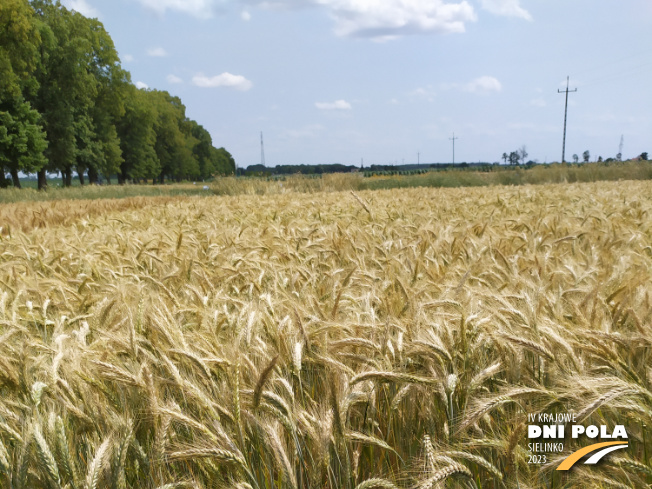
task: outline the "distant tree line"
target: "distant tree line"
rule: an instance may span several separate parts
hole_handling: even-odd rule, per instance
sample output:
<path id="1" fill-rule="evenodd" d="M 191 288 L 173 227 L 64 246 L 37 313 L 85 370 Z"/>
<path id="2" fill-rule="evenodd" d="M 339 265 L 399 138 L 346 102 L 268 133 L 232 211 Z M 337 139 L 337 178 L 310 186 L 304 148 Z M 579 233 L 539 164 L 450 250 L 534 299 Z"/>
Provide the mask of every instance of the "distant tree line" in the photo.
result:
<path id="1" fill-rule="evenodd" d="M 0 5 L 0 187 L 20 186 L 19 172 L 38 174 L 38 189 L 46 188 L 46 173 L 60 172 L 65 186 L 70 186 L 75 171 L 83 185 L 87 174 L 89 183 L 97 183 L 101 176 L 117 175 L 119 182 L 152 180 L 161 183 L 168 179 L 203 179 L 216 174 L 234 174 L 235 162 L 226 149 L 214 147 L 209 133 L 200 125 L 187 117 L 181 100 L 164 91 L 138 89 L 131 83 L 130 74 L 122 67 L 111 37 L 97 19 L 90 19 L 51 0 L 1 0 Z"/>
<path id="2" fill-rule="evenodd" d="M 515 151 L 508 153 L 503 153 L 502 158 L 505 164 L 513 165 L 526 164 L 528 165 L 535 164 L 535 161 L 531 161 L 525 162 L 528 155 L 526 148 L 526 146 L 523 146 Z M 591 159 L 591 155 L 589 150 L 585 150 L 582 154 L 582 163 L 589 163 Z M 622 154 L 619 153 L 614 157 L 607 158 L 604 162 L 609 163 L 616 161 L 622 161 Z M 644 161 L 648 161 L 648 152 L 643 152 L 633 160 Z M 580 161 L 580 156 L 577 154 L 573 154 L 572 157 L 573 163 L 578 164 Z M 597 159 L 598 164 L 604 161 L 601 155 Z"/>
<path id="3" fill-rule="evenodd" d="M 588 163 L 590 160 L 590 153 L 587 149 L 586 151 L 584 151 L 582 155 L 583 161 L 584 163 Z M 574 163 L 578 163 L 579 161 L 579 157 L 577 154 L 573 154 L 572 158 Z"/>
<path id="4" fill-rule="evenodd" d="M 278 165 L 274 167 L 268 167 L 261 164 L 250 165 L 246 168 L 238 169 L 238 175 L 251 176 L 268 176 L 293 174 L 312 175 L 318 175 L 330 173 L 347 173 L 357 171 L 363 171 L 366 176 L 371 175 L 394 174 L 405 174 L 415 171 L 424 171 L 428 168 L 435 168 L 439 169 L 450 168 L 464 168 L 470 165 L 466 163 L 460 163 L 456 164 L 446 163 L 426 165 L 383 165 L 373 164 L 368 166 L 360 167 L 353 165 L 346 165 L 335 163 L 334 164 L 298 165 Z M 474 165 L 488 165 L 485 163 L 481 164 L 471 164 Z"/>
<path id="5" fill-rule="evenodd" d="M 250 165 L 245 169 L 239 170 L 239 174 L 257 176 L 285 175 L 290 174 L 317 175 L 329 173 L 348 173 L 359 168 L 352 165 L 346 165 L 335 163 L 334 164 L 300 165 L 278 165 L 274 167 L 268 167 L 261 164 Z"/>
<path id="6" fill-rule="evenodd" d="M 362 167 L 351 165 L 336 164 L 298 165 L 278 165 L 274 167 L 268 167 L 261 164 L 250 165 L 245 168 L 238 168 L 237 174 L 243 176 L 251 176 L 272 177 L 278 175 L 285 175 L 298 174 L 315 176 L 330 173 L 336 173 L 361 172 L 364 177 L 387 175 L 413 175 L 426 173 L 435 170 L 462 169 L 478 169 L 482 171 L 491 171 L 500 164 L 483 162 L 471 163 L 462 162 L 462 163 L 411 164 L 399 165 L 382 165 L 374 164 Z"/>
<path id="7" fill-rule="evenodd" d="M 528 155 L 527 149 L 525 144 L 518 149 L 509 153 L 503 153 L 502 158 L 505 164 L 516 165 L 522 164 L 526 164 L 526 159 Z"/>

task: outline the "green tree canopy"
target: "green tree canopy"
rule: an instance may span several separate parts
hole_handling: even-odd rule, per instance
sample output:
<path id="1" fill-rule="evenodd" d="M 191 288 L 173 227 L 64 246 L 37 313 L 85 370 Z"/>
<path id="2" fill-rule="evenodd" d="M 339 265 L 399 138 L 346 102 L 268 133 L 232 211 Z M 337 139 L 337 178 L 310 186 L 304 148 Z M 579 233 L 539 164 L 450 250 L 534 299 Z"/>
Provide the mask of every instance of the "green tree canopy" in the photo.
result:
<path id="1" fill-rule="evenodd" d="M 0 110 L 0 170 L 3 176 L 0 186 L 6 186 L 4 175 L 5 168 L 9 169 L 15 187 L 20 187 L 19 175 L 20 171 L 27 173 L 39 171 L 45 164 L 46 160 L 43 153 L 47 146 L 45 135 L 40 125 L 40 115 L 32 109 L 29 103 L 18 97 L 12 100 L 14 106 L 10 108 L 6 102 L 1 105 L 10 110 Z"/>
<path id="2" fill-rule="evenodd" d="M 138 89 L 131 84 L 129 73 L 123 69 L 111 37 L 97 19 L 89 19 L 77 12 L 66 9 L 58 0 L 3 0 L 0 4 L 0 145 L 0 186 L 6 185 L 5 171 L 10 170 L 15 185 L 19 185 L 19 172 L 38 173 L 40 189 L 46 186 L 46 171 L 62 172 L 65 185 L 70 185 L 74 170 L 84 184 L 83 176 L 87 171 L 90 182 L 97 182 L 100 175 L 107 177 L 118 174 L 120 182 L 151 178 L 159 181 L 204 178 L 217 174 L 230 174 L 236 165 L 228 151 L 214 148 L 210 134 L 198 123 L 187 118 L 185 107 L 179 98 L 163 91 Z"/>
<path id="3" fill-rule="evenodd" d="M 161 171 L 160 161 L 155 149 L 156 139 L 155 125 L 158 119 L 158 114 L 151 98 L 146 91 L 137 89 L 135 86 L 131 85 L 126 88 L 125 111 L 117 126 L 123 158 L 119 174 L 119 180 L 122 184 L 128 179 L 138 181 L 157 177 Z"/>
<path id="4" fill-rule="evenodd" d="M 40 126 L 41 122 L 40 115 L 22 95 L 34 93 L 39 85 L 34 75 L 36 70 L 41 39 L 37 20 L 29 4 L 22 0 L 4 0 L 0 5 L 0 186 L 6 187 L 5 170 L 11 173 L 14 186 L 20 187 L 19 172 L 34 172 L 43 167 L 46 161 L 43 154 L 47 146 L 45 135 Z"/>
<path id="5" fill-rule="evenodd" d="M 214 160 L 216 169 L 215 174 L 220 175 L 231 175 L 235 174 L 236 167 L 234 158 L 232 156 L 225 148 L 221 147 L 217 149 L 213 148 L 212 153 L 212 159 Z"/>
<path id="6" fill-rule="evenodd" d="M 21 97 L 23 89 L 35 89 L 36 81 L 33 76 L 38 60 L 38 52 L 41 42 L 39 27 L 33 10 L 25 0 L 3 0 L 0 4 L 0 93 L 3 99 L 8 95 L 15 97 Z"/>

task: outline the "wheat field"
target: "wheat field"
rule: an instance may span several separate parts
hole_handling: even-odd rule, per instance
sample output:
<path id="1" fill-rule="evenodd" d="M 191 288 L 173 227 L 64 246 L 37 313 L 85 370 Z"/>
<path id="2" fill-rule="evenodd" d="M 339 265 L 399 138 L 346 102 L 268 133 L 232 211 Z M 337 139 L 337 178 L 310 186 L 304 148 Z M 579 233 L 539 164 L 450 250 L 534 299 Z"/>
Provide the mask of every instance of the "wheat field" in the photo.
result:
<path id="1" fill-rule="evenodd" d="M 38 488 L 283 488 L 646 488 L 652 484 L 652 181 L 481 188 L 427 189 L 238 196 L 142 198 L 120 204 L 59 201 L 48 219 L 18 204 L 0 214 L 15 221 L 0 232 L 0 488 Z M 574 412 L 580 422 L 626 426 L 630 445 L 594 466 L 580 465 L 561 475 L 554 467 L 578 446 L 569 441 L 564 452 L 540 465 L 528 463 L 527 413 Z"/>

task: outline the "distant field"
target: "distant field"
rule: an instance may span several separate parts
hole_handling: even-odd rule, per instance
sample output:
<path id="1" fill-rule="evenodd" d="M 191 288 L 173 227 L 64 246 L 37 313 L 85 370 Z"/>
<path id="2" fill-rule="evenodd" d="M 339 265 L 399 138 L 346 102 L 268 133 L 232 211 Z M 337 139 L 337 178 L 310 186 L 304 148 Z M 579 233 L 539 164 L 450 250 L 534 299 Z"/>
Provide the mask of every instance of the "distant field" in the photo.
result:
<path id="1" fill-rule="evenodd" d="M 11 188 L 5 189 L 0 189 L 0 204 L 6 203 L 30 201 L 35 202 L 59 200 L 71 200 L 119 199 L 133 197 L 185 196 L 200 195 L 206 195 L 211 192 L 203 189 L 204 184 L 181 183 L 183 184 L 157 185 L 92 185 L 86 185 L 82 187 L 77 185 L 67 188 L 58 187 L 50 185 L 46 191 L 39 192 L 36 188 L 27 187 L 20 189 Z"/>
<path id="2" fill-rule="evenodd" d="M 648 488 L 652 479 L 652 181 L 635 181 L 466 188 L 413 188 L 367 191 L 351 187 L 363 178 L 347 175 L 306 182 L 217 181 L 212 190 L 236 195 L 197 197 L 169 194 L 121 199 L 0 204 L 0 383 L 0 487 L 5 488 L 349 488 Z M 614 452 L 595 466 L 578 464 L 569 472 L 554 471 L 561 461 L 588 441 L 567 439 L 563 451 L 534 462 L 528 451 L 527 414 L 573 412 L 579 423 L 627 427 L 628 448 Z M 308 193 L 340 186 L 348 191 Z"/>
<path id="3" fill-rule="evenodd" d="M 652 163 L 647 161 L 626 161 L 606 163 L 536 165 L 532 167 L 497 167 L 488 165 L 483 169 L 472 167 L 464 169 L 432 169 L 424 173 L 408 172 L 404 174 L 389 172 L 379 175 L 371 173 L 336 173 L 320 175 L 293 175 L 266 177 L 216 177 L 212 182 L 174 183 L 162 185 L 125 185 L 79 186 L 78 180 L 73 180 L 72 188 L 61 188 L 60 179 L 50 179 L 47 192 L 36 192 L 36 181 L 23 182 L 24 189 L 0 189 L 0 203 L 31 201 L 46 201 L 68 199 L 112 199 L 155 196 L 206 196 L 212 193 L 219 195 L 262 195 L 295 192 L 310 193 L 326 191 L 356 190 L 354 191 L 422 187 L 449 188 L 508 185 L 518 185 L 652 179 Z"/>

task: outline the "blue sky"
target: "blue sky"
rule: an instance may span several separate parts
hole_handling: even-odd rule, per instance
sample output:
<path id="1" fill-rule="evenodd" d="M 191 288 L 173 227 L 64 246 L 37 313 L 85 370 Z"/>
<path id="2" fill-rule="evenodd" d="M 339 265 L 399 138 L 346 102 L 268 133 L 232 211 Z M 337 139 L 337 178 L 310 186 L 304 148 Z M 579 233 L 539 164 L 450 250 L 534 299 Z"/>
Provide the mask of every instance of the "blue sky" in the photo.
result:
<path id="1" fill-rule="evenodd" d="M 564 107 L 564 95 L 558 93 L 570 75 L 570 93 L 566 160 L 589 149 L 592 159 L 614 157 L 624 136 L 623 157 L 633 157 L 652 148 L 652 1 L 646 0 L 86 0 L 64 0 L 63 5 L 100 19 L 114 40 L 124 67 L 130 71 L 135 84 L 168 91 L 181 97 L 189 115 L 210 131 L 216 145 L 231 151 L 239 167 L 260 163 L 260 132 L 264 132 L 266 165 L 307 163 L 386 164 L 447 162 L 452 160 L 451 136 L 456 134 L 455 161 L 499 161 L 502 154 L 526 146 L 530 158 L 543 163 L 561 160 Z"/>

